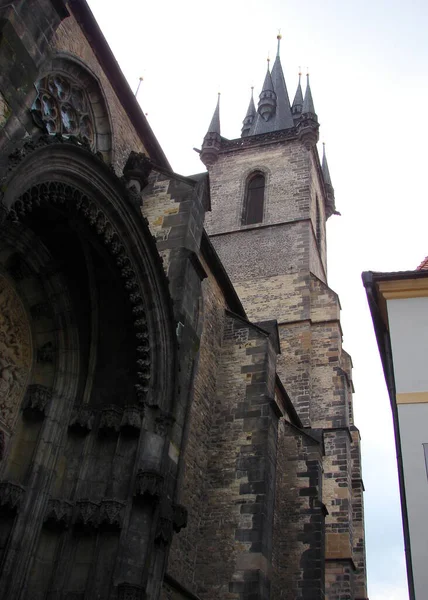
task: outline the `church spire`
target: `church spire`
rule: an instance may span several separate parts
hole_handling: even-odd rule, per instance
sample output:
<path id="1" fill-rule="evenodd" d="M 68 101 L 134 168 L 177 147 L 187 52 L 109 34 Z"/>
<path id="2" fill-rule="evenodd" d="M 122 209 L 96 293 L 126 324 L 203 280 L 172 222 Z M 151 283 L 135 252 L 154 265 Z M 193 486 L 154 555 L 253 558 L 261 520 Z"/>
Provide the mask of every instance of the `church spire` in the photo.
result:
<path id="1" fill-rule="evenodd" d="M 254 102 L 253 93 L 254 88 L 251 86 L 251 97 L 247 112 L 243 122 L 241 137 L 248 136 L 251 129 L 251 126 L 256 116 L 256 111 Z"/>
<path id="2" fill-rule="evenodd" d="M 318 118 L 315 111 L 309 80 L 309 72 L 307 75 L 307 82 L 301 115 L 297 125 L 299 138 L 303 143 L 307 149 L 315 146 L 319 138 L 318 132 L 319 128 Z"/>
<path id="3" fill-rule="evenodd" d="M 303 105 L 302 113 L 310 113 L 316 116 L 314 117 L 318 117 L 317 116 L 315 112 L 314 104 L 311 91 L 309 78 L 309 74 L 308 72 L 306 76 L 307 78 L 307 82 L 304 100 Z"/>
<path id="4" fill-rule="evenodd" d="M 262 119 L 267 122 L 271 117 L 275 115 L 276 105 L 276 95 L 274 91 L 272 79 L 269 67 L 269 57 L 268 60 L 267 70 L 262 91 L 259 98 L 258 108 L 258 112 Z"/>
<path id="5" fill-rule="evenodd" d="M 292 112 L 294 119 L 298 118 L 300 115 L 302 111 L 303 107 L 303 96 L 301 84 L 301 72 L 299 72 L 299 76 L 297 89 L 295 95 L 292 106 Z"/>
<path id="6" fill-rule="evenodd" d="M 329 171 L 325 149 L 325 143 L 323 143 L 322 169 L 322 171 L 327 198 L 326 209 L 326 216 L 327 218 L 332 215 L 335 211 L 335 201 L 334 188 L 333 188 Z"/>
<path id="7" fill-rule="evenodd" d="M 218 93 L 218 98 L 216 107 L 209 127 L 204 139 L 200 155 L 201 160 L 208 168 L 216 162 L 218 158 L 218 155 L 221 143 L 220 128 L 220 93 Z"/>
<path id="8" fill-rule="evenodd" d="M 294 126 L 288 94 L 280 58 L 280 48 L 281 34 L 277 35 L 277 52 L 272 71 L 268 68 L 260 97 L 257 114 L 248 133 L 244 135 L 257 135 L 290 128 Z"/>

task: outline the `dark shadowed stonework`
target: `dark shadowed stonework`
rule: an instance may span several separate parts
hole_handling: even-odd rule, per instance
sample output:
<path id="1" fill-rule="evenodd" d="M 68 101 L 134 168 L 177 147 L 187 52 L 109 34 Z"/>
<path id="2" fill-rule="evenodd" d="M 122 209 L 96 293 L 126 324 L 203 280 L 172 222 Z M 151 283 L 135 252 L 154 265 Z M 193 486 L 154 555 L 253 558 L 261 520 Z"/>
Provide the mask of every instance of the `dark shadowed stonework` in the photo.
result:
<path id="1" fill-rule="evenodd" d="M 325 157 L 321 166 L 316 149 L 318 126 L 310 88 L 290 107 L 278 51 L 272 74 L 267 74 L 257 111 L 253 99 L 245 117 L 242 140 L 222 139 L 218 105 L 200 154 L 209 171 L 189 178 L 173 173 L 84 0 L 0 1 L 0 599 L 33 600 L 324 600 L 366 600 L 363 508 L 359 434 L 353 422 L 351 360 L 342 348 L 338 297 L 327 285 L 325 221 L 334 211 L 334 193 Z M 248 180 L 259 173 L 257 223 L 245 225 Z"/>

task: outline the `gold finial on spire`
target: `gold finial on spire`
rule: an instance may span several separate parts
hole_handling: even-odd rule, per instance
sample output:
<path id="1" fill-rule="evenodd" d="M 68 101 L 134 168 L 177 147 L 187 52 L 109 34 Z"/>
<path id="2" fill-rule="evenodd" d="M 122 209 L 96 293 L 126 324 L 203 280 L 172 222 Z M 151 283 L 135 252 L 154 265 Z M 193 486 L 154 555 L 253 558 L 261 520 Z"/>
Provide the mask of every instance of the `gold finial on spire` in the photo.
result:
<path id="1" fill-rule="evenodd" d="M 277 44 L 277 57 L 281 56 L 280 55 L 280 42 L 282 38 L 282 36 L 279 28 L 277 38 L 278 41 Z"/>
<path id="2" fill-rule="evenodd" d="M 137 97 L 141 84 L 144 79 L 141 75 L 139 78 L 139 82 L 135 93 L 135 97 Z"/>
<path id="3" fill-rule="evenodd" d="M 299 78 L 302 74 L 302 69 L 300 65 L 299 68 L 299 73 L 298 71 Z"/>

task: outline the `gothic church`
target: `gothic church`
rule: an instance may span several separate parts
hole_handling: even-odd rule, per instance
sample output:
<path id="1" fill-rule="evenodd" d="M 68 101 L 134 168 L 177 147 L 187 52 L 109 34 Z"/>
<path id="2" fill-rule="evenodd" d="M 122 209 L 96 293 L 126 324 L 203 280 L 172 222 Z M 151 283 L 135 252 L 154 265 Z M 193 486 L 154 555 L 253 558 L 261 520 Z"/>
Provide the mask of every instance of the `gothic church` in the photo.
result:
<path id="1" fill-rule="evenodd" d="M 0 600 L 367 600 L 359 433 L 353 422 L 351 358 L 342 348 L 339 299 L 327 284 L 326 221 L 335 211 L 335 197 L 325 155 L 320 162 L 317 147 L 319 125 L 308 80 L 304 95 L 300 85 L 290 104 L 279 54 L 267 72 L 257 106 L 251 98 L 239 140 L 221 137 L 218 104 L 199 154 L 208 171 L 188 178 L 174 173 L 115 60 L 85 0 L 0 0 Z"/>

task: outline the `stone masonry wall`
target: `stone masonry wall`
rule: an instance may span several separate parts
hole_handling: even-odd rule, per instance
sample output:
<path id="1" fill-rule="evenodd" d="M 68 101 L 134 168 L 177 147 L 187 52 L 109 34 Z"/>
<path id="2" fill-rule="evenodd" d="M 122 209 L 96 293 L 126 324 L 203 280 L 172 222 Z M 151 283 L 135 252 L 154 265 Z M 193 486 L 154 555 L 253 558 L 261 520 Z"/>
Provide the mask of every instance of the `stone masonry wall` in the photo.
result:
<path id="1" fill-rule="evenodd" d="M 313 438 L 300 432 L 285 419 L 281 419 L 278 431 L 277 479 L 275 507 L 273 567 L 273 599 L 290 600 L 320 600 L 324 598 L 324 527 L 325 511 L 322 501 L 322 444 Z"/>
<path id="2" fill-rule="evenodd" d="M 273 398 L 275 382 L 275 351 L 267 334 L 238 317 L 228 314 L 218 374 L 215 413 L 211 429 L 208 465 L 209 486 L 197 557 L 196 577 L 198 582 L 198 595 L 205 600 L 224 598 L 241 600 L 250 599 L 266 599 L 270 597 L 270 564 L 272 552 L 277 429 L 278 415 Z"/>

